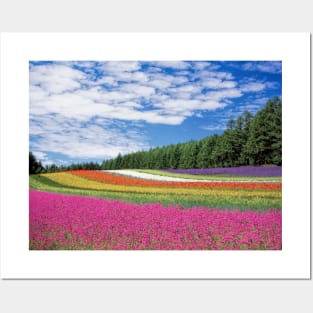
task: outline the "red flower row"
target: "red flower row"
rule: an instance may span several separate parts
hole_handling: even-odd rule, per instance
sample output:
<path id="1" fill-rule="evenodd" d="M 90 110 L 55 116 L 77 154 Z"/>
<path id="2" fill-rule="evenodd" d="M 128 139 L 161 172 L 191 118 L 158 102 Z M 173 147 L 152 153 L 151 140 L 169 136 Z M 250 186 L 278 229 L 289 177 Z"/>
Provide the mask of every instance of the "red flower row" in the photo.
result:
<path id="1" fill-rule="evenodd" d="M 281 190 L 282 186 L 281 182 L 274 183 L 272 182 L 199 182 L 171 182 L 147 180 L 143 179 L 135 178 L 103 172 L 90 170 L 77 170 L 73 171 L 69 171 L 69 173 L 93 180 L 112 184 L 125 185 L 132 185 L 146 187 L 175 187 L 186 188 L 190 187 L 197 188 L 212 188 L 235 189 L 248 189 L 271 190 Z"/>

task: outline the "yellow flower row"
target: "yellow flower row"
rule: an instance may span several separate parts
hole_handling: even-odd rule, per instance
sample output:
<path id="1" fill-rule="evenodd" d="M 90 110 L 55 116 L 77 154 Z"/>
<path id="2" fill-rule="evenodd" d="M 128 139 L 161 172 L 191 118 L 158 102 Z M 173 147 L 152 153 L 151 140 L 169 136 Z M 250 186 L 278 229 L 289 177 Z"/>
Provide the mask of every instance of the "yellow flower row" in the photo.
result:
<path id="1" fill-rule="evenodd" d="M 50 180 L 69 187 L 74 187 L 83 189 L 87 189 L 109 191 L 129 192 L 138 193 L 159 194 L 182 195 L 211 196 L 221 197 L 225 196 L 230 197 L 265 198 L 273 198 L 277 199 L 281 198 L 281 191 L 277 191 L 243 190 L 215 189 L 194 188 L 152 187 L 146 187 L 126 185 L 111 184 L 87 179 L 79 176 L 64 172 L 56 173 L 41 174 Z"/>

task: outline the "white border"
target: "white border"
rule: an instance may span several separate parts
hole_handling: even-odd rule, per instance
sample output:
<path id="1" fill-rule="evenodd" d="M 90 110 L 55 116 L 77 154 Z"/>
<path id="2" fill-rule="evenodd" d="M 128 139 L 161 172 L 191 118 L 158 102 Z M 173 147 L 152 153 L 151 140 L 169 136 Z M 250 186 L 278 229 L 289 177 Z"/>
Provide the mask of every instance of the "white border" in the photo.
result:
<path id="1" fill-rule="evenodd" d="M 310 35 L 305 33 L 157 33 L 5 33 L 1 35 L 1 278 L 8 278 L 219 278 L 310 278 L 310 84 Z M 28 251 L 28 244 L 28 95 L 28 60 L 185 60 L 283 60 L 283 251 L 120 251 Z"/>

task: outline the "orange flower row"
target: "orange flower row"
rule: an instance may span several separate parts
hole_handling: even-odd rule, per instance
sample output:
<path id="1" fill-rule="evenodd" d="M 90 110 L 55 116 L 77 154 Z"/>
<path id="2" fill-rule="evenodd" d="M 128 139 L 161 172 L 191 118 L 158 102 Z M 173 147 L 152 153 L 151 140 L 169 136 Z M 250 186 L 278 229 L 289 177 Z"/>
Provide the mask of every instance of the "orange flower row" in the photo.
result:
<path id="1" fill-rule="evenodd" d="M 157 181 L 135 178 L 103 172 L 91 170 L 71 170 L 73 171 L 68 171 L 69 173 L 83 177 L 89 179 L 113 184 L 124 185 L 132 185 L 146 187 L 179 187 L 210 188 L 239 189 L 249 189 L 272 190 L 281 190 L 282 186 L 281 182 L 274 183 L 270 182 L 173 182 Z"/>

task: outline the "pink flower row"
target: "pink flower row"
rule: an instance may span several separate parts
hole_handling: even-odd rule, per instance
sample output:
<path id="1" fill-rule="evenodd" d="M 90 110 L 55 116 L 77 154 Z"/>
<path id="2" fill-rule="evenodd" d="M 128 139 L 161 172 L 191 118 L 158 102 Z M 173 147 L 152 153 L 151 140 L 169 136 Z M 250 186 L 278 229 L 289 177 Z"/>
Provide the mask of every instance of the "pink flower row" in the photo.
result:
<path id="1" fill-rule="evenodd" d="M 44 250 L 49 249 L 84 249 L 107 250 L 142 250 L 146 249 L 159 250 L 207 250 L 230 249 L 234 250 L 245 249 L 261 249 L 280 250 L 282 246 L 282 218 L 281 211 L 273 209 L 266 211 L 219 210 L 210 208 L 196 207 L 189 209 L 183 209 L 178 206 L 164 207 L 159 203 L 138 205 L 115 200 L 59 194 L 30 190 L 30 249 Z"/>

